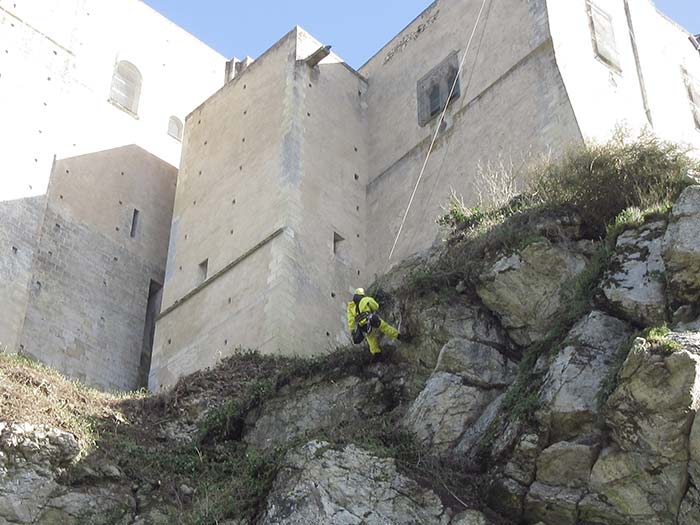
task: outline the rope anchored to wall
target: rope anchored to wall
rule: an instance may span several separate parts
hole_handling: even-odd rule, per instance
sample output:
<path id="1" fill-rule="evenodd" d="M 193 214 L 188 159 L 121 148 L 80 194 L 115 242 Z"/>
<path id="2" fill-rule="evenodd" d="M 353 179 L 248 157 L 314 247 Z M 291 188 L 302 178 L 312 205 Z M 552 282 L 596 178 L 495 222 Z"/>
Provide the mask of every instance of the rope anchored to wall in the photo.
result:
<path id="1" fill-rule="evenodd" d="M 392 247 L 386 263 L 385 272 L 387 271 L 405 224 L 408 215 L 425 171 L 447 112 L 447 110 L 457 85 L 476 32 L 486 5 L 489 0 L 483 0 L 473 28 L 466 45 L 464 53 L 450 90 L 449 94 L 446 99 L 445 104 L 439 119 L 424 161 L 418 177 L 415 184 Z"/>

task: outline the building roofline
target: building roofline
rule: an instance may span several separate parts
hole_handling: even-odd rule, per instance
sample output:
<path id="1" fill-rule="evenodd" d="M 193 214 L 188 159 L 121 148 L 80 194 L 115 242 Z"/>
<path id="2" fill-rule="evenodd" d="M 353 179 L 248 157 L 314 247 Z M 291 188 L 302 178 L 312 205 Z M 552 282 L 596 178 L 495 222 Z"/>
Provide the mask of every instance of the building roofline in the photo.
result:
<path id="1" fill-rule="evenodd" d="M 367 78 L 360 73 L 351 66 L 339 55 L 333 51 L 330 52 L 331 56 L 337 58 L 339 62 L 338 63 L 342 65 L 361 80 L 364 82 L 368 82 Z M 298 31 L 302 32 L 320 43 L 318 44 L 325 45 L 310 32 L 301 26 L 297 25 L 294 28 Z"/>
<path id="2" fill-rule="evenodd" d="M 294 26 L 291 30 L 282 37 L 252 62 L 243 72 L 236 76 L 230 81 L 226 83 L 191 111 L 185 118 L 185 122 L 195 113 L 225 90 L 232 85 L 237 84 L 238 80 L 241 78 L 252 68 L 258 67 L 258 64 L 268 55 L 278 48 L 301 28 L 298 26 Z"/>
<path id="3" fill-rule="evenodd" d="M 657 8 L 655 3 L 654 7 L 657 13 L 663 18 L 681 30 L 689 36 L 694 36 L 692 32 L 691 31 L 687 29 L 679 23 L 671 18 Z"/>
<path id="4" fill-rule="evenodd" d="M 435 0 L 415 17 L 402 29 L 389 40 L 361 66 L 357 70 L 359 73 L 366 66 L 376 57 L 382 53 L 394 40 L 408 29 L 418 20 L 426 13 L 434 8 L 439 2 L 439 0 Z"/>
<path id="5" fill-rule="evenodd" d="M 200 39 L 189 31 L 185 29 L 158 11 L 149 5 L 143 0 L 137 0 L 139 4 L 143 5 L 146 8 L 171 25 L 178 29 L 210 50 L 220 56 L 223 60 L 228 60 L 227 57 L 211 46 Z"/>

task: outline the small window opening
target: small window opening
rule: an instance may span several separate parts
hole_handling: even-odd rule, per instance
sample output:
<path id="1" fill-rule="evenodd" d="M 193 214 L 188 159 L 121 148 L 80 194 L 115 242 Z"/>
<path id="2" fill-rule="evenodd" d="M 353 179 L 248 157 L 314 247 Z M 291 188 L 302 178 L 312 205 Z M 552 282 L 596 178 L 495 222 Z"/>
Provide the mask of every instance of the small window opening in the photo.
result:
<path id="1" fill-rule="evenodd" d="M 134 209 L 133 212 L 131 225 L 130 236 L 131 238 L 135 238 L 137 234 L 139 221 L 139 217 L 140 213 L 138 209 Z"/>
<path id="2" fill-rule="evenodd" d="M 113 75 L 109 100 L 134 115 L 138 115 L 138 109 L 142 83 L 142 77 L 136 66 L 129 62 L 125 61 L 120 61 L 115 67 Z"/>
<path id="3" fill-rule="evenodd" d="M 205 259 L 204 261 L 199 264 L 199 284 L 203 283 L 207 279 L 208 269 L 208 259 Z"/>
<path id="4" fill-rule="evenodd" d="M 336 254 L 340 251 L 342 244 L 345 239 L 340 235 L 336 232 L 334 232 L 333 237 L 333 253 Z"/>
<path id="5" fill-rule="evenodd" d="M 340 260 L 344 260 L 348 258 L 349 254 L 348 252 L 349 248 L 347 245 L 348 244 L 344 237 L 334 231 L 333 238 L 333 255 Z"/>
<path id="6" fill-rule="evenodd" d="M 181 120 L 174 116 L 171 116 L 169 120 L 168 127 L 168 135 L 179 141 L 182 141 L 183 133 L 183 125 Z M 201 170 L 200 173 L 201 176 Z"/>

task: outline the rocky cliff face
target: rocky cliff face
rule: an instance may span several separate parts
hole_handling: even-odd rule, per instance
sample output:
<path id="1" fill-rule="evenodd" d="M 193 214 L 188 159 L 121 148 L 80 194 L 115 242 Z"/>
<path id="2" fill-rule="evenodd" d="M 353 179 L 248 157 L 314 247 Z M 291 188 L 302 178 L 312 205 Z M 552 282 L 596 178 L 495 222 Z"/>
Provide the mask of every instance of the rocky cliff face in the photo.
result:
<path id="1" fill-rule="evenodd" d="M 227 376 L 213 370 L 215 381 L 204 374 L 159 403 L 178 408 L 161 414 L 158 422 L 141 420 L 154 442 L 147 449 L 151 455 L 191 446 L 199 456 L 184 469 L 160 467 L 178 477 L 167 491 L 115 452 L 92 461 L 69 432 L 8 422 L 0 423 L 0 525 L 66 523 L 228 523 L 291 524 L 430 523 L 451 525 L 517 523 L 558 525 L 631 524 L 700 524 L 700 340 L 700 186 L 687 187 L 669 214 L 628 225 L 613 239 L 594 241 L 582 238 L 575 217 L 567 217 L 567 229 L 551 226 L 558 234 L 538 236 L 515 251 L 489 253 L 471 282 L 417 293 L 412 283 L 419 264 L 423 276 L 431 261 L 406 264 L 385 279 L 378 290 L 386 314 L 415 336 L 411 344 L 386 345 L 388 361 L 370 364 L 361 348 L 344 350 L 353 361 L 323 361 L 281 381 L 251 383 L 253 392 L 244 396 L 220 386 Z M 261 483 L 244 512 L 225 503 L 230 480 L 253 467 L 249 478 Z M 200 466 L 234 450 L 241 463 L 216 463 L 231 479 L 216 479 L 224 497 L 213 498 L 212 486 L 197 481 L 211 473 Z M 253 462 L 251 458 L 278 458 L 273 462 Z M 257 376 L 270 376 L 270 371 L 256 370 Z"/>

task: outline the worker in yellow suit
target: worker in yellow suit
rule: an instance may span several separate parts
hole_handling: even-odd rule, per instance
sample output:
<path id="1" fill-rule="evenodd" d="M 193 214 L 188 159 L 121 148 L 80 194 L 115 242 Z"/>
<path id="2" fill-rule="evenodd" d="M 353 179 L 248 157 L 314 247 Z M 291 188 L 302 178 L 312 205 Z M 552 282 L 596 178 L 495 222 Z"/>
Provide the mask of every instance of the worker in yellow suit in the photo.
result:
<path id="1" fill-rule="evenodd" d="M 381 353 L 381 348 L 378 341 L 378 331 L 391 338 L 401 340 L 403 339 L 398 330 L 381 319 L 377 313 L 379 306 L 378 302 L 373 298 L 366 295 L 364 289 L 359 288 L 354 291 L 353 301 L 347 303 L 347 315 L 348 327 L 352 336 L 354 344 L 360 344 L 365 337 L 368 341 L 370 353 L 376 355 Z"/>

